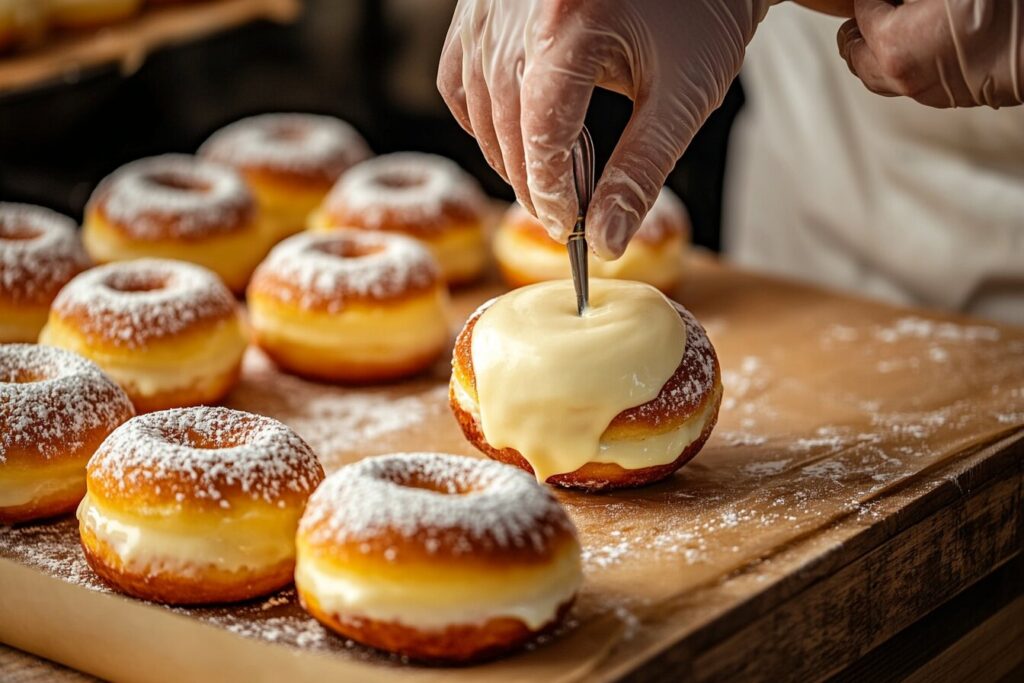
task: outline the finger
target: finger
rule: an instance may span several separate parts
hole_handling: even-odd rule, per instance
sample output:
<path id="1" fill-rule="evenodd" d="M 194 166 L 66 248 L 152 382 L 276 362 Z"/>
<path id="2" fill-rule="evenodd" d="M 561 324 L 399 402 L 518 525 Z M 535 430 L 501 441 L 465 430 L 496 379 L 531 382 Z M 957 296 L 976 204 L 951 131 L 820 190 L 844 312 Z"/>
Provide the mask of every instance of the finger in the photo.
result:
<path id="1" fill-rule="evenodd" d="M 587 235 L 589 244 L 598 256 L 605 259 L 615 259 L 622 255 L 631 238 L 635 234 L 664 184 L 667 176 L 690 141 L 699 124 L 681 115 L 679 106 L 670 108 L 649 102 L 637 106 L 600 178 L 587 217 Z"/>
<path id="2" fill-rule="evenodd" d="M 463 68 L 463 47 L 461 39 L 461 20 L 456 12 L 456 17 L 450 27 L 440 56 L 437 78 L 437 88 L 446 104 L 461 127 L 472 135 L 473 131 L 470 119 L 462 80 Z"/>
<path id="3" fill-rule="evenodd" d="M 463 64 L 463 79 L 468 113 L 474 135 L 488 164 L 504 179 L 508 181 L 500 145 L 496 134 L 492 116 L 492 95 L 488 88 L 484 73 L 484 65 L 479 51 L 474 51 Z"/>
<path id="4" fill-rule="evenodd" d="M 571 148 L 582 127 L 599 69 L 592 46 L 568 37 L 586 35 L 582 30 L 561 18 L 561 25 L 555 28 L 553 20 L 543 20 L 532 17 L 528 29 L 528 49 L 521 90 L 521 125 L 528 191 L 536 215 L 554 240 L 565 242 L 577 215 L 578 205 L 573 181 Z"/>
<path id="5" fill-rule="evenodd" d="M 514 189 L 517 199 L 531 214 L 536 213 L 528 189 L 525 155 L 521 122 L 521 112 L 520 95 L 524 63 L 521 57 L 514 61 L 514 66 L 497 72 L 489 86 L 492 92 L 491 108 L 494 128 L 500 146 L 507 178 Z"/>
<path id="6" fill-rule="evenodd" d="M 891 82 L 860 32 L 855 20 L 850 20 L 841 27 L 838 36 L 839 47 L 842 56 L 846 62 L 850 71 L 859 78 L 870 91 L 885 96 L 894 96 L 898 94 L 897 85 Z"/>

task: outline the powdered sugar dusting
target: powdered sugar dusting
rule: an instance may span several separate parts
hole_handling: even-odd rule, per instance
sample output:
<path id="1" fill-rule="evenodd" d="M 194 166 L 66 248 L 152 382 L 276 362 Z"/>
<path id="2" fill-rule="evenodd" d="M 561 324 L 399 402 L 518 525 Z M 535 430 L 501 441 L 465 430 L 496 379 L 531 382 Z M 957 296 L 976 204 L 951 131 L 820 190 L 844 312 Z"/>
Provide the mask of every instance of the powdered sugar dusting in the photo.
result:
<path id="1" fill-rule="evenodd" d="M 326 212 L 339 220 L 341 225 L 374 229 L 381 229 L 388 219 L 414 225 L 422 229 L 443 227 L 445 211 L 453 210 L 479 218 L 487 212 L 486 198 L 476 180 L 452 161 L 439 156 L 419 153 L 404 152 L 380 156 L 356 165 L 343 176 L 331 191 L 325 201 Z"/>
<path id="2" fill-rule="evenodd" d="M 472 552 L 476 545 L 509 548 L 531 547 L 542 553 L 558 532 L 572 529 L 571 523 L 552 494 L 522 470 L 493 461 L 432 453 L 407 453 L 367 458 L 333 473 L 312 496 L 300 526 L 300 532 L 318 543 L 368 540 L 386 531 L 394 531 L 406 538 L 421 538 L 428 553 L 436 551 L 437 538 L 452 531 L 466 535 L 473 545 L 455 546 L 455 552 Z"/>
<path id="3" fill-rule="evenodd" d="M 140 346 L 152 340 L 173 336 L 195 325 L 223 319 L 236 313 L 237 303 L 231 293 L 214 273 L 198 265 L 166 259 L 139 259 L 133 261 L 117 262 L 94 268 L 74 278 L 59 294 L 53 304 L 53 311 L 66 320 L 74 320 L 74 325 L 84 334 L 104 339 L 117 346 L 131 348 Z"/>
<path id="4" fill-rule="evenodd" d="M 326 308 L 329 313 L 343 309 L 347 299 L 371 298 L 379 300 L 401 296 L 433 286 L 440 282 L 440 269 L 428 250 L 416 240 L 399 235 L 345 229 L 323 234 L 303 233 L 291 237 L 275 247 L 253 276 L 252 288 L 305 308 Z"/>
<path id="5" fill-rule="evenodd" d="M 124 424 L 110 435 L 89 463 L 89 477 L 98 476 L 125 492 L 155 489 L 182 499 L 186 497 L 217 501 L 224 499 L 224 487 L 235 487 L 252 499 L 277 504 L 287 492 L 310 493 L 322 479 L 322 469 L 312 449 L 290 429 L 275 419 L 220 407 L 199 407 L 168 410 L 139 416 Z"/>
<path id="6" fill-rule="evenodd" d="M 2 344 L 0 348 L 0 463 L 5 462 L 10 451 L 29 452 L 42 459 L 49 459 L 61 453 L 75 452 L 82 447 L 86 438 L 95 438 L 94 430 L 102 428 L 111 431 L 134 413 L 129 398 L 94 363 L 68 351 L 50 347 L 27 344 Z"/>
<path id="7" fill-rule="evenodd" d="M 126 233 L 138 239 L 156 240 L 177 237 L 192 239 L 233 232 L 246 225 L 255 208 L 253 197 L 241 176 L 229 166 L 187 155 L 168 154 L 134 161 L 121 167 L 102 181 L 90 199 L 88 210 L 97 209 Z"/>
<path id="8" fill-rule="evenodd" d="M 244 118 L 228 125 L 214 133 L 198 150 L 201 156 L 238 167 L 265 169 L 279 173 L 292 173 L 304 176 L 312 175 L 332 183 L 349 167 L 370 157 L 372 153 L 364 140 L 348 123 L 333 117 L 299 113 L 273 113 Z"/>
<path id="9" fill-rule="evenodd" d="M 75 275 L 89 267 L 89 260 L 79 239 L 72 219 L 45 208 L 23 204 L 0 202 L 0 298 L 19 303 L 48 304 L 63 285 Z"/>

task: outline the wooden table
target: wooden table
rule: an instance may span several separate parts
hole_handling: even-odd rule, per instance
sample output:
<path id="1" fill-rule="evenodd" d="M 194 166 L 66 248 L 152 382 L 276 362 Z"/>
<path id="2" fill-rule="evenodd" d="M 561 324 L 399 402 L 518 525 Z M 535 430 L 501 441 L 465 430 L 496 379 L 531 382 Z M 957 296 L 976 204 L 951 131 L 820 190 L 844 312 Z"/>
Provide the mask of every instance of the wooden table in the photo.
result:
<path id="1" fill-rule="evenodd" d="M 722 359 L 726 396 L 719 425 L 704 452 L 670 481 L 641 490 L 597 496 L 559 493 L 581 531 L 586 581 L 569 626 L 551 640 L 515 657 L 468 669 L 427 669 L 406 665 L 332 638 L 303 616 L 289 592 L 237 608 L 170 610 L 114 596 L 90 575 L 77 554 L 72 522 L 0 532 L 0 579 L 25 588 L 0 594 L 0 639 L 108 676 L 145 680 L 289 676 L 290 680 L 322 680 L 329 675 L 372 680 L 719 680 L 842 679 L 1019 680 L 1024 654 L 1024 331 L 883 305 L 741 272 L 696 257 L 687 284 L 675 295 L 703 321 Z M 344 389 L 314 385 L 280 374 L 258 352 L 247 359 L 243 382 L 227 401 L 233 406 L 280 417 L 311 442 L 329 469 L 374 453 L 427 448 L 472 455 L 444 407 L 445 362 L 428 377 L 383 389 Z M 0 650 L 0 679 L 45 672 L 48 681 L 71 675 Z M 477 303 L 499 290 L 491 284 L 456 295 L 453 329 Z M 105 648 L 132 638 L 134 666 Z M 67 633 L 89 634 L 89 648 L 76 647 Z M 146 640 L 181 643 L 177 655 Z"/>

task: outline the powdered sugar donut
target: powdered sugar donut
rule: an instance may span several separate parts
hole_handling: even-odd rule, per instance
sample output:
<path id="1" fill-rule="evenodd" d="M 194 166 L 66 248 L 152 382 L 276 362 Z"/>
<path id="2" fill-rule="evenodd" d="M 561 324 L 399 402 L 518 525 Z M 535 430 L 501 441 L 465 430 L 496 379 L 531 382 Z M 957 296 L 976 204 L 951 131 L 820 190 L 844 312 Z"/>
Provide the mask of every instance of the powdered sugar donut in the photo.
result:
<path id="1" fill-rule="evenodd" d="M 259 204 L 270 243 L 274 243 L 305 228 L 308 218 L 341 175 L 351 166 L 370 157 L 372 152 L 361 136 L 347 123 L 334 117 L 299 113 L 262 114 L 239 120 L 215 132 L 199 149 L 200 156 L 235 167 L 244 176 Z"/>
<path id="2" fill-rule="evenodd" d="M 58 515 L 71 511 L 85 493 L 85 466 L 89 458 L 110 432 L 134 414 L 132 405 L 123 391 L 92 362 L 63 350 L 31 344 L 0 344 L 0 523 L 10 523 Z"/>
<path id="3" fill-rule="evenodd" d="M 311 448 L 284 424 L 270 418 L 218 407 L 167 410 L 133 418 L 106 439 L 88 464 L 88 492 L 78 510 L 83 549 L 92 568 L 117 589 L 135 596 L 167 603 L 186 604 L 243 600 L 275 590 L 291 582 L 295 553 L 295 530 L 307 498 L 323 479 L 323 470 Z"/>
<path id="4" fill-rule="evenodd" d="M 432 363 L 446 348 L 450 336 L 446 318 L 447 292 L 435 261 L 423 244 L 399 235 L 352 230 L 340 230 L 329 233 L 304 233 L 290 238 L 278 245 L 256 271 L 248 290 L 249 313 L 255 341 L 281 366 L 290 371 L 315 378 L 342 381 L 379 381 L 417 373 Z"/>
<path id="5" fill-rule="evenodd" d="M 331 191 L 318 211 L 311 216 L 310 225 L 314 230 L 327 230 L 345 227 L 402 233 L 424 242 L 436 257 L 448 282 L 459 285 L 473 280 L 480 276 L 486 260 L 484 225 L 487 209 L 485 196 L 476 181 L 452 161 L 433 155 L 407 152 L 380 156 L 358 164 L 345 174 Z"/>
<path id="6" fill-rule="evenodd" d="M 30 205 L 0 202 L 0 342 L 35 342 L 45 322 L 52 301 L 60 289 L 73 277 L 89 267 L 89 259 L 79 240 L 74 220 L 45 208 Z"/>
<path id="7" fill-rule="evenodd" d="M 76 277 L 59 293 L 54 303 L 39 342 L 74 351 L 94 361 L 125 389 L 139 412 L 214 402 L 223 397 L 235 385 L 247 341 L 237 301 L 215 274 L 200 266 L 166 259 L 143 259 L 99 266 Z"/>
<path id="8" fill-rule="evenodd" d="M 218 274 L 233 291 L 242 292 L 253 269 L 265 254 L 268 246 L 259 222 L 255 201 L 243 178 L 231 167 L 187 155 L 169 154 L 135 161 L 120 168 L 101 182 L 90 199 L 86 211 L 83 238 L 87 250 L 95 261 L 102 263 L 146 257 L 172 258 L 203 265 Z"/>
<path id="9" fill-rule="evenodd" d="M 581 583 L 580 549 L 573 524 L 555 498 L 524 473 L 496 462 L 443 454 L 417 453 L 368 458 L 333 473 L 311 497 L 299 527 L 295 583 L 304 608 L 330 629 L 363 643 L 418 659 L 464 661 L 495 655 L 517 646 L 559 620 L 570 606 Z"/>
<path id="10" fill-rule="evenodd" d="M 685 208 L 677 196 L 668 188 L 663 188 L 623 255 L 615 261 L 603 261 L 591 255 L 589 268 L 591 276 L 642 281 L 652 285 L 665 292 L 671 291 L 681 280 L 685 266 L 684 261 L 690 234 L 690 222 Z M 514 288 L 547 280 L 568 278 L 571 274 L 564 246 L 551 239 L 542 224 L 516 202 L 505 213 L 494 236 L 493 249 L 495 258 L 505 280 Z"/>

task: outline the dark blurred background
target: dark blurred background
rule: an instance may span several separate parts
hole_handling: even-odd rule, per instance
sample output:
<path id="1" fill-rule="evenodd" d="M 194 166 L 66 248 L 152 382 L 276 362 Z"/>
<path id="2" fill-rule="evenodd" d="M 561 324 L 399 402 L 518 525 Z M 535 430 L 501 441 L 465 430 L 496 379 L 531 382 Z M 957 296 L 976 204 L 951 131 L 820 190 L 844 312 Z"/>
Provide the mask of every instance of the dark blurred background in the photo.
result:
<path id="1" fill-rule="evenodd" d="M 455 159 L 477 177 L 492 196 L 513 199 L 510 189 L 486 164 L 475 143 L 454 121 L 435 90 L 434 79 L 438 56 L 456 0 L 307 0 L 298 20 L 288 26 L 261 21 L 186 44 L 165 48 L 150 55 L 138 71 L 124 76 L 113 66 L 78 73 L 74 82 L 51 83 L 0 97 L 0 199 L 45 205 L 80 219 L 88 194 L 102 177 L 127 161 L 164 152 L 192 152 L 213 130 L 240 117 L 268 111 L 302 111 L 334 114 L 356 125 L 378 153 L 410 149 L 437 153 Z M 669 179 L 669 185 L 684 199 L 692 215 L 695 243 L 718 250 L 723 176 L 728 131 L 744 97 L 736 82 L 722 107 L 711 117 Z M 591 105 L 587 123 L 595 137 L 599 163 L 607 158 L 630 114 L 630 102 L 619 96 L 599 90 Z"/>

